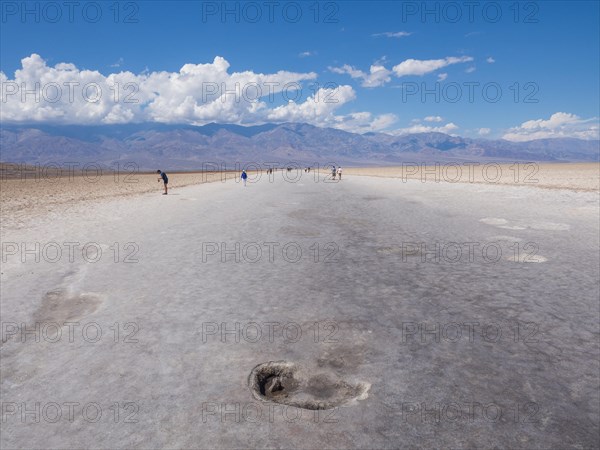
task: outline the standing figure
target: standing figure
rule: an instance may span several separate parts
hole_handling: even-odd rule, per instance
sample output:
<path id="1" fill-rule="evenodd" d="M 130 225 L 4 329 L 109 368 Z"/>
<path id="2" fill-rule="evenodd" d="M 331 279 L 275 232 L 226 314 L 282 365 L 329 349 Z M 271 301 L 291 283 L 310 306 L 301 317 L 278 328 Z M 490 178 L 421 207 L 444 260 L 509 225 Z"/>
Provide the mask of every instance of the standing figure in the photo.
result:
<path id="1" fill-rule="evenodd" d="M 241 178 L 243 181 L 244 186 L 246 186 L 247 176 L 247 174 L 245 170 L 242 170 L 241 177 Z"/>
<path id="2" fill-rule="evenodd" d="M 164 184 L 164 191 L 163 195 L 167 195 L 168 191 L 168 178 L 166 173 L 161 171 L 162 170 L 157 170 L 157 174 L 161 175 L 160 176 L 157 181 L 160 182 L 162 178 L 162 180 Z"/>
<path id="3" fill-rule="evenodd" d="M 338 167 L 337 172 L 339 180 L 341 181 L 342 175 L 342 168 L 340 167 Z"/>
<path id="4" fill-rule="evenodd" d="M 333 166 L 332 167 L 332 177 L 335 182 L 336 179 L 336 173 L 337 173 L 335 165 Z"/>

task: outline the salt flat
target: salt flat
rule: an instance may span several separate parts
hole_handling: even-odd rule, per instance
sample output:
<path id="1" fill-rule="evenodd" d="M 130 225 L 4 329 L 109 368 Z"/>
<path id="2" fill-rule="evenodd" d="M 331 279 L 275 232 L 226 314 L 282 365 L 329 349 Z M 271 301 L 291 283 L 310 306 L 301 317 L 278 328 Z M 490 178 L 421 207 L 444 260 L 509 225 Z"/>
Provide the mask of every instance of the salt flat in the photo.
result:
<path id="1" fill-rule="evenodd" d="M 333 183 L 305 175 L 296 183 L 284 182 L 278 172 L 273 183 L 264 178 L 245 187 L 231 180 L 176 189 L 168 197 L 155 193 L 80 205 L 23 228 L 3 228 L 1 385 L 2 403 L 1 448 L 391 448 L 414 447 L 591 448 L 599 446 L 599 206 L 597 193 L 481 184 L 422 183 L 418 181 L 360 176 Z M 283 403 L 267 401 L 249 386 L 249 377 L 257 365 L 271 361 L 285 361 L 303 390 L 274 396 Z M 321 402 L 330 409 L 318 410 L 284 405 L 289 400 Z"/>

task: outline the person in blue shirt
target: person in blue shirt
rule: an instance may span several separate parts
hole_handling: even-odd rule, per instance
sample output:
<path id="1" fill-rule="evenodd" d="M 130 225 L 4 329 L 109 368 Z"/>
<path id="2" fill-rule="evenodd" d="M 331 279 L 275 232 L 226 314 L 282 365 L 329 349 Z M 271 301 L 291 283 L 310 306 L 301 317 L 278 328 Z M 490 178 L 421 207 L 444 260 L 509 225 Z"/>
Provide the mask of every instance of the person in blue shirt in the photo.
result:
<path id="1" fill-rule="evenodd" d="M 159 176 L 161 177 L 157 179 L 160 182 L 162 178 L 163 183 L 164 181 L 164 191 L 163 195 L 167 195 L 168 191 L 168 178 L 166 173 L 161 171 L 162 170 L 157 170 L 157 174 L 161 175 Z"/>
<path id="2" fill-rule="evenodd" d="M 247 176 L 247 174 L 245 170 L 242 170 L 241 177 L 241 178 L 243 181 L 244 186 L 246 186 Z"/>

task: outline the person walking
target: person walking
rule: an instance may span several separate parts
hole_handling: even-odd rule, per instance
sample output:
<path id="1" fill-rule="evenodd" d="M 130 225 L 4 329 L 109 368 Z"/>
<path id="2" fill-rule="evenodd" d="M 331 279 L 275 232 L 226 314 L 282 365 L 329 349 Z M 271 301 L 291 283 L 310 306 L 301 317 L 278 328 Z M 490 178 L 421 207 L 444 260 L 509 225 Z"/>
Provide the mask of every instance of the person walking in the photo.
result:
<path id="1" fill-rule="evenodd" d="M 161 175 L 160 176 L 157 181 L 160 182 L 162 178 L 162 180 L 164 184 L 164 191 L 163 195 L 167 195 L 168 191 L 168 178 L 166 173 L 160 170 L 157 170 L 157 174 Z"/>
<path id="2" fill-rule="evenodd" d="M 333 166 L 332 167 L 332 177 L 335 182 L 336 179 L 336 173 L 337 173 L 335 165 Z"/>
<path id="3" fill-rule="evenodd" d="M 340 167 L 338 167 L 337 172 L 339 180 L 341 181 L 342 177 L 342 168 Z"/>
<path id="4" fill-rule="evenodd" d="M 246 186 L 247 178 L 247 174 L 245 170 L 242 170 L 241 177 L 241 178 L 243 181 L 244 186 Z"/>

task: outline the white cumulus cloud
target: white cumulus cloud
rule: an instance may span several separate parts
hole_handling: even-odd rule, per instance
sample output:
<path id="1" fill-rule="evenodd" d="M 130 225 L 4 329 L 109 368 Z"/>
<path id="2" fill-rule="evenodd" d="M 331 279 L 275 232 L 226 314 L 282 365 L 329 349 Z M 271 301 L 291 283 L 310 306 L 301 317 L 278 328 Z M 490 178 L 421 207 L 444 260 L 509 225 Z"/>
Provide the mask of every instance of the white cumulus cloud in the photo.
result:
<path id="1" fill-rule="evenodd" d="M 333 112 L 342 104 L 356 99 L 356 94 L 351 86 L 342 86 L 337 88 L 321 88 L 312 96 L 302 103 L 288 102 L 290 103 L 278 107 L 269 112 L 266 118 L 270 121 L 277 122 L 304 122 L 319 126 L 331 127 L 356 132 L 379 131 L 388 127 L 396 121 L 396 116 L 392 114 L 384 114 L 376 116 L 369 112 L 361 112 L 344 115 L 337 115 Z"/>
<path id="2" fill-rule="evenodd" d="M 447 66 L 455 64 L 474 61 L 472 57 L 465 56 L 463 57 L 447 57 L 442 59 L 432 60 L 424 60 L 408 59 L 395 66 L 390 70 L 383 65 L 384 61 L 380 61 L 372 65 L 368 73 L 347 64 L 340 67 L 329 67 L 330 71 L 340 74 L 346 74 L 355 79 L 361 80 L 361 86 L 366 87 L 378 87 L 387 84 L 391 79 L 392 74 L 399 78 L 406 76 L 421 76 L 430 73 Z M 448 77 L 447 73 L 442 73 L 438 75 L 438 81 L 443 81 Z M 471 68 L 466 71 L 471 72 L 476 69 Z"/>
<path id="3" fill-rule="evenodd" d="M 392 69 L 397 77 L 409 76 L 413 75 L 420 76 L 430 73 L 447 66 L 459 63 L 469 62 L 474 61 L 472 57 L 465 56 L 461 57 L 447 57 L 442 59 L 430 60 L 424 60 L 408 59 L 393 67 Z"/>
<path id="4" fill-rule="evenodd" d="M 459 128 L 456 124 L 450 122 L 446 124 L 441 126 L 434 126 L 426 125 L 419 123 L 414 124 L 409 127 L 397 129 L 386 133 L 388 134 L 399 135 L 411 134 L 420 133 L 437 132 L 441 133 L 450 134 L 455 130 Z"/>
<path id="5" fill-rule="evenodd" d="M 504 134 L 503 138 L 512 141 L 527 141 L 536 139 L 553 138 L 564 138 L 569 137 L 589 140 L 600 139 L 599 128 L 599 119 L 596 117 L 588 119 L 583 119 L 576 115 L 563 112 L 557 112 L 551 116 L 548 120 L 541 119 L 531 120 L 527 121 L 516 127 L 511 128 Z"/>
<path id="6" fill-rule="evenodd" d="M 201 125 L 212 122 L 252 125 L 273 121 L 291 121 L 306 122 L 318 126 L 330 126 L 350 130 L 353 125 L 356 131 L 382 129 L 395 121 L 395 116 L 357 112 L 346 115 L 335 114 L 338 109 L 357 97 L 351 86 L 343 85 L 328 89 L 321 89 L 307 97 L 296 95 L 303 89 L 302 82 L 318 78 L 314 72 L 298 73 L 283 71 L 267 74 L 250 71 L 231 72 L 229 61 L 217 55 L 211 63 L 199 64 L 186 64 L 177 72 L 146 70 L 139 74 L 126 71 L 105 75 L 95 70 L 78 69 L 73 63 L 60 63 L 50 67 L 40 55 L 33 54 L 21 60 L 22 66 L 11 79 L 0 70 L 1 100 L 0 121 L 25 123 L 40 122 L 71 124 L 109 124 L 139 122 L 152 122 Z"/>
<path id="7" fill-rule="evenodd" d="M 330 71 L 340 74 L 348 74 L 354 79 L 358 79 L 362 80 L 361 85 L 364 87 L 376 87 L 384 85 L 391 80 L 391 72 L 382 65 L 378 64 L 371 65 L 369 73 L 364 72 L 347 64 L 341 67 L 329 67 Z"/>

